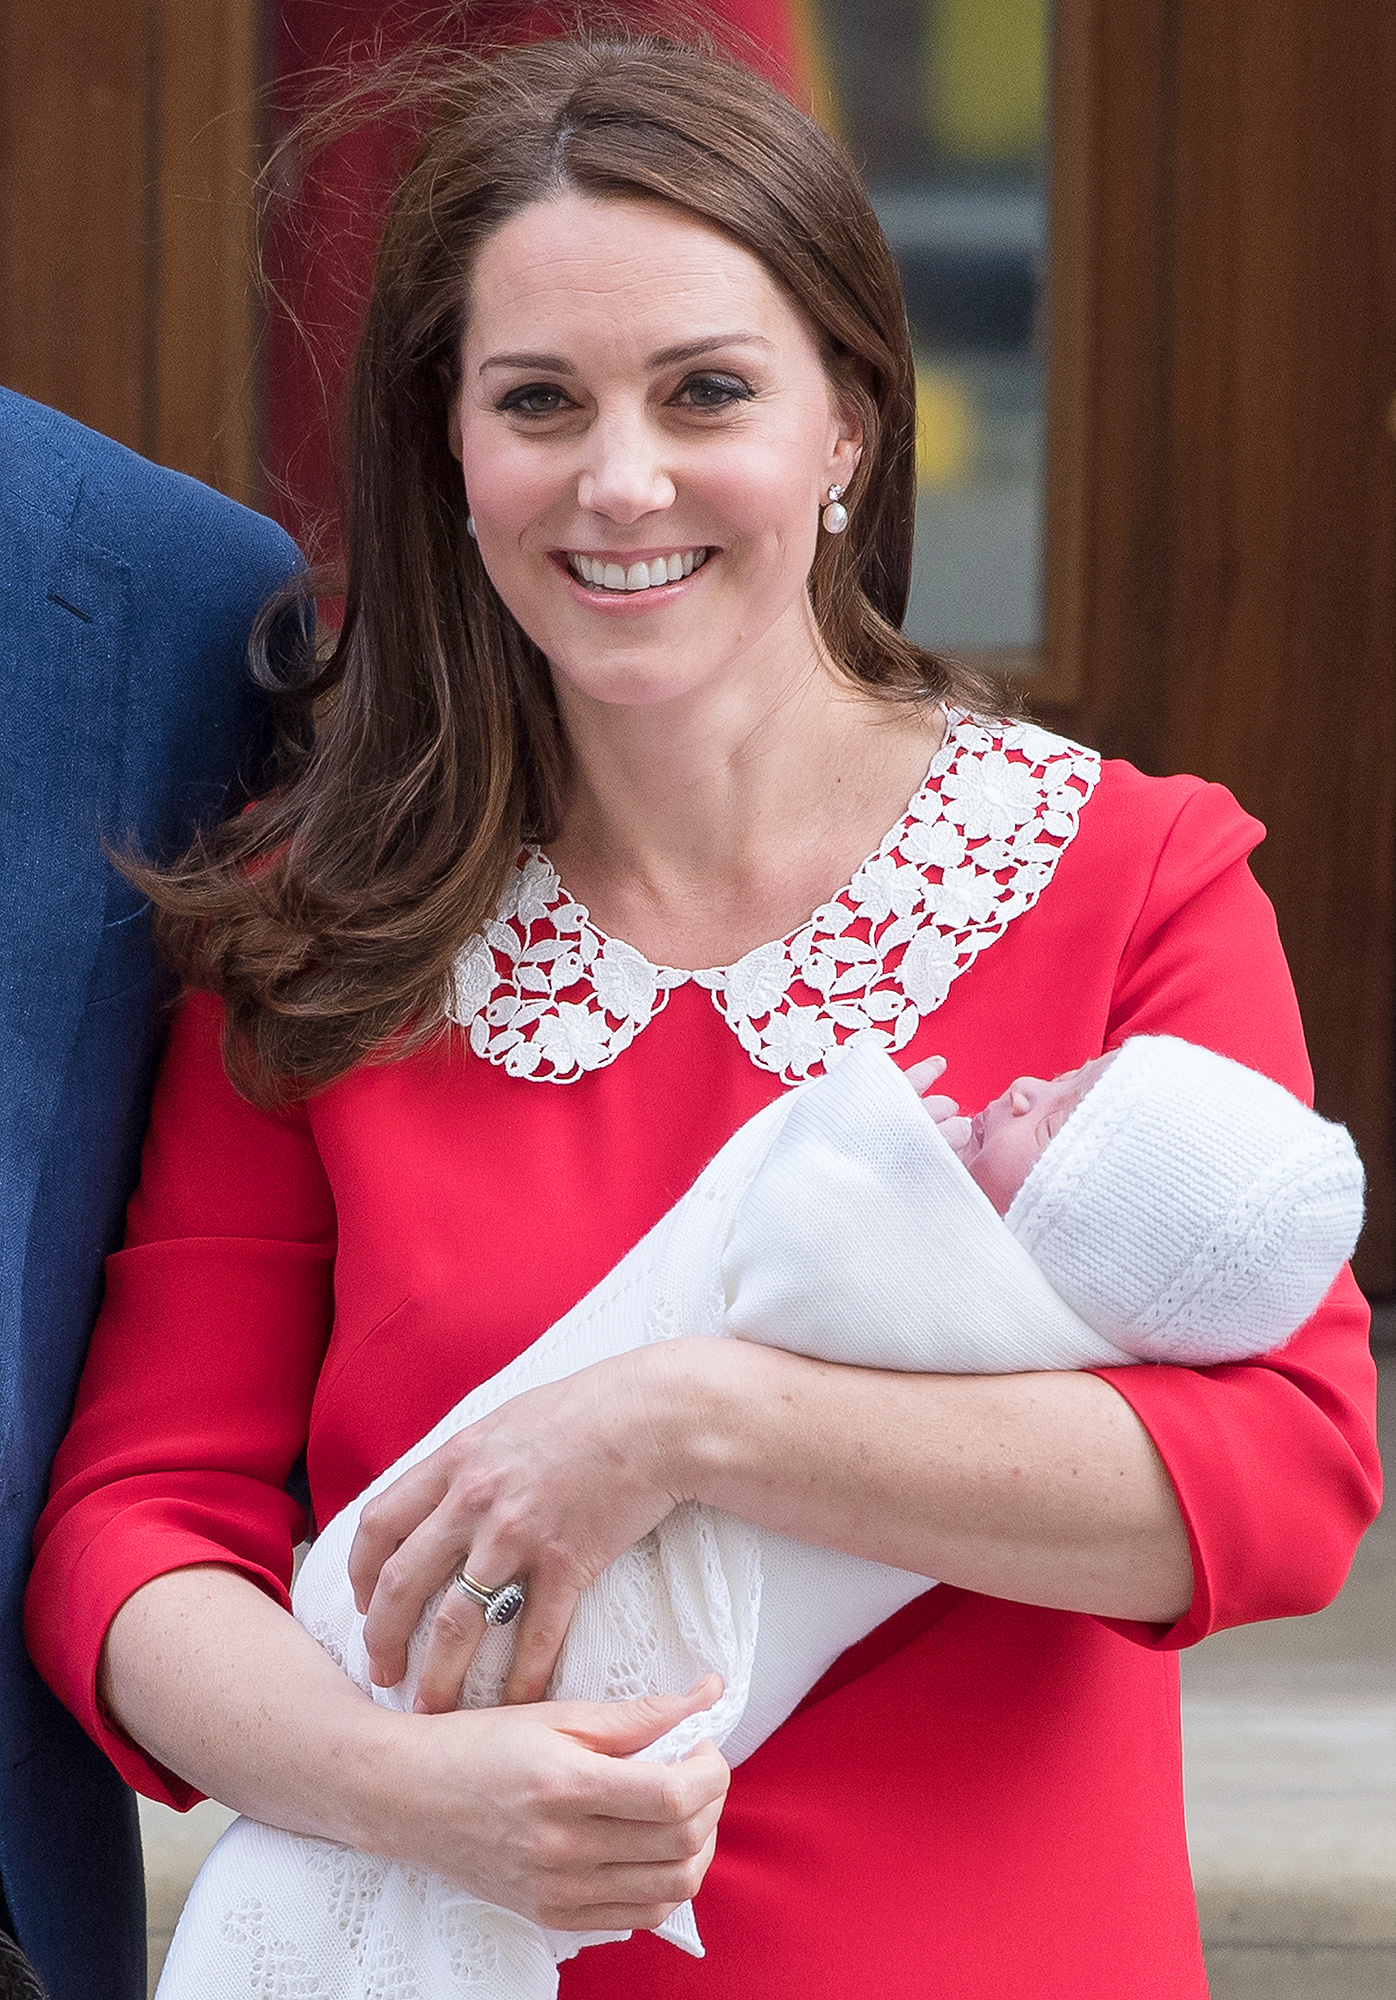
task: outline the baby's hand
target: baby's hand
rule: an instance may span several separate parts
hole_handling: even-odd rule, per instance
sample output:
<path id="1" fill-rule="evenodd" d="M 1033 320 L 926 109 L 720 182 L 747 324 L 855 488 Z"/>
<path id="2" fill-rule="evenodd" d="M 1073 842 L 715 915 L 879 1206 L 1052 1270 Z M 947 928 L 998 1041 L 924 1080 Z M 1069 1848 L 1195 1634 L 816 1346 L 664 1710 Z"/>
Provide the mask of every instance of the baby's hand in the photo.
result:
<path id="1" fill-rule="evenodd" d="M 972 1138 L 972 1121 L 966 1116 L 952 1115 L 947 1117 L 936 1117 L 936 1122 L 941 1135 L 957 1157 L 961 1159 Z"/>
<path id="2" fill-rule="evenodd" d="M 947 1059 L 937 1054 L 911 1066 L 904 1073 L 919 1095 L 924 1098 L 934 1084 L 939 1081 L 947 1066 Z"/>
<path id="3" fill-rule="evenodd" d="M 905 1074 L 921 1096 L 924 1105 L 951 1149 L 958 1157 L 969 1143 L 972 1131 L 971 1120 L 959 1115 L 957 1101 L 947 1096 L 933 1094 L 930 1087 L 940 1079 L 946 1067 L 946 1059 L 936 1055 L 910 1067 Z"/>

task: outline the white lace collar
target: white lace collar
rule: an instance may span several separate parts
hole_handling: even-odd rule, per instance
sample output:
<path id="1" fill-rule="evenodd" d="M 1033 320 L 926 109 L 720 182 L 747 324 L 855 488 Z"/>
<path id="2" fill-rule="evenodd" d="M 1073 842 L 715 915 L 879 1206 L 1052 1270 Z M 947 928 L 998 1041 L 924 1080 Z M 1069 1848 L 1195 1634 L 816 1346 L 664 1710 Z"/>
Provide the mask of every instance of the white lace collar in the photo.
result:
<path id="1" fill-rule="evenodd" d="M 894 1052 L 909 1044 L 924 1016 L 942 1005 L 952 983 L 1015 917 L 1034 906 L 1077 830 L 1079 814 L 1099 778 L 1099 756 L 1028 723 L 1005 723 L 948 710 L 945 738 L 906 813 L 847 885 L 789 937 L 756 948 L 728 967 L 690 972 L 652 965 L 639 951 L 595 928 L 585 907 L 571 899 L 548 858 L 531 846 L 522 852 L 493 922 L 463 951 L 454 968 L 448 1015 L 467 1031 L 474 1052 L 519 1077 L 564 1084 L 613 1062 L 665 1006 L 673 988 L 692 982 L 704 988 L 754 1062 L 792 1084 L 821 1072 L 854 1037 L 876 1037 Z"/>

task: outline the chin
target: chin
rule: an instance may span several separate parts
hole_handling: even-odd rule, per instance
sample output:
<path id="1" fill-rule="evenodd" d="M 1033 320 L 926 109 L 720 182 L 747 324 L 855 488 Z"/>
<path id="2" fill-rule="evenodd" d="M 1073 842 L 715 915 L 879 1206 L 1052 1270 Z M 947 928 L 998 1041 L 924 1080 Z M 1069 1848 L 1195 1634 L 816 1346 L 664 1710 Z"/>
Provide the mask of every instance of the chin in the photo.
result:
<path id="1" fill-rule="evenodd" d="M 542 636 L 536 641 L 549 661 L 556 683 L 584 701 L 618 707 L 653 707 L 693 695 L 705 687 L 717 687 L 724 681 L 727 655 L 713 645 L 713 635 L 668 631 L 662 636 L 616 634 L 599 647 L 590 633 L 585 644 L 575 644 L 573 635 L 553 631 L 552 642 Z"/>
<path id="2" fill-rule="evenodd" d="M 703 676 L 692 676 L 676 681 L 671 660 L 650 670 L 640 666 L 620 667 L 612 661 L 605 669 L 593 673 L 579 672 L 553 664 L 554 678 L 577 698 L 606 708 L 651 708 L 682 699 L 703 686 Z"/>

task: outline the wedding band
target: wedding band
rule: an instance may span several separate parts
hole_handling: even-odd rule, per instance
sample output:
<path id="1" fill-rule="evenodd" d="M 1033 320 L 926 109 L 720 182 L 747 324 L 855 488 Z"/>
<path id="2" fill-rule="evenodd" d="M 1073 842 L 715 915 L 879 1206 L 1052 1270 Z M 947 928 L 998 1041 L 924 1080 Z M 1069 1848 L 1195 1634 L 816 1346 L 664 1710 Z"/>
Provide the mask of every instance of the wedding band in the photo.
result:
<path id="1" fill-rule="evenodd" d="M 504 1625 L 512 1621 L 523 1608 L 525 1600 L 524 1587 L 517 1581 L 511 1581 L 492 1590 L 480 1584 L 463 1567 L 452 1578 L 455 1588 L 482 1608 L 487 1624 Z"/>

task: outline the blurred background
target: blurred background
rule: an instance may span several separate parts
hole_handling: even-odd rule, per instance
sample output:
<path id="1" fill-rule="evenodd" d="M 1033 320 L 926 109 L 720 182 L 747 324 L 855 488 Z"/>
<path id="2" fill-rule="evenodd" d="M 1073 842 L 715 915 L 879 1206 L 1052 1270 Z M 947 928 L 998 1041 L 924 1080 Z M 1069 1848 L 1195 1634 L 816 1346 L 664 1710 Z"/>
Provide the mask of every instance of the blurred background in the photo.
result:
<path id="1" fill-rule="evenodd" d="M 1256 865 L 1280 917 L 1312 1044 L 1319 1107 L 1353 1127 L 1371 1175 L 1372 1205 L 1358 1272 L 1373 1297 L 1396 1295 L 1396 1203 L 1393 1199 L 1393 914 L 1396 886 L 1396 12 L 1388 0 L 1347 0 L 1334 20 L 1304 0 L 711 0 L 707 16 L 841 137 L 859 160 L 903 272 L 918 363 L 920 438 L 917 560 L 909 624 L 917 638 L 1007 671 L 1040 719 L 1153 771 L 1188 769 L 1227 783 L 1270 830 Z M 269 230 L 255 247 L 253 183 L 272 150 L 330 81 L 428 39 L 545 33 L 563 10 L 522 0 L 10 0 L 0 12 L 0 379 L 279 517 L 313 555 L 333 554 L 334 426 L 378 219 L 406 144 L 389 120 L 367 124 L 319 154 L 280 153 Z M 650 20 L 681 11 L 645 0 Z"/>
<path id="2" fill-rule="evenodd" d="M 1319 1108 L 1353 1128 L 1370 1174 L 1370 1217 L 1357 1262 L 1389 1354 L 1396 1309 L 1393 1071 L 1396 875 L 1396 7 L 1383 0 L 972 0 L 717 0 L 707 17 L 852 149 L 903 273 L 918 369 L 918 550 L 908 627 L 920 642 L 994 665 L 1038 719 L 1157 773 L 1188 769 L 1225 783 L 1270 829 L 1256 869 L 1275 903 L 1310 1035 Z M 374 0 L 10 0 L 0 11 L 0 380 L 278 517 L 316 556 L 333 555 L 338 397 L 382 207 L 407 141 L 388 121 L 366 126 L 317 155 L 279 154 L 271 225 L 257 246 L 253 190 L 260 169 L 328 82 L 423 41 L 546 33 L 561 10 L 516 0 L 450 6 Z M 1323 1618 L 1209 1641 L 1186 1665 L 1189 1814 L 1214 1990 L 1218 1997 L 1396 1993 L 1396 1547 L 1388 1524 L 1369 1537 L 1348 1592 Z M 154 1926 L 170 1922 L 209 1827 L 150 1815 Z"/>

